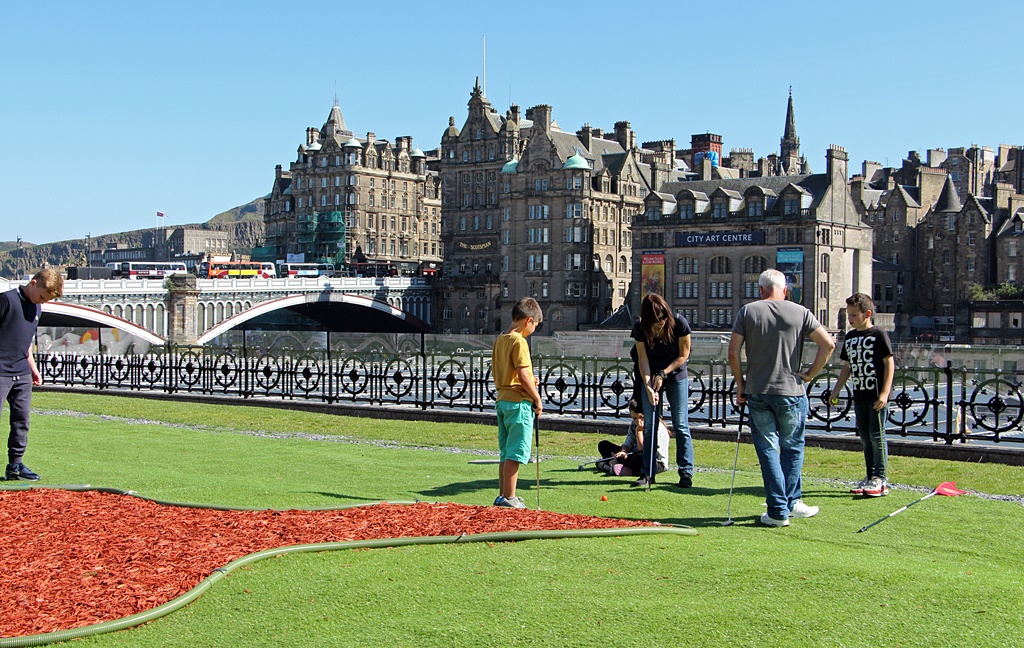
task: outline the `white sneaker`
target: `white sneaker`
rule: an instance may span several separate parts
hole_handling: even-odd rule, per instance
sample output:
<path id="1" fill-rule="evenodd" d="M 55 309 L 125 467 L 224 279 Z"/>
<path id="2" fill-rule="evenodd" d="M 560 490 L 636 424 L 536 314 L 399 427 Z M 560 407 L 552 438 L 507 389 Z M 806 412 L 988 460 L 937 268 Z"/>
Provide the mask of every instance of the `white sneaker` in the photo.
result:
<path id="1" fill-rule="evenodd" d="M 767 526 L 776 527 L 785 527 L 790 525 L 789 519 L 783 520 L 778 520 L 770 517 L 767 512 L 762 514 L 760 518 L 761 523 Z"/>
<path id="2" fill-rule="evenodd" d="M 820 510 L 818 506 L 809 506 L 802 502 L 802 500 L 797 500 L 794 504 L 792 509 L 790 512 L 790 516 L 796 518 L 809 518 L 818 514 Z"/>

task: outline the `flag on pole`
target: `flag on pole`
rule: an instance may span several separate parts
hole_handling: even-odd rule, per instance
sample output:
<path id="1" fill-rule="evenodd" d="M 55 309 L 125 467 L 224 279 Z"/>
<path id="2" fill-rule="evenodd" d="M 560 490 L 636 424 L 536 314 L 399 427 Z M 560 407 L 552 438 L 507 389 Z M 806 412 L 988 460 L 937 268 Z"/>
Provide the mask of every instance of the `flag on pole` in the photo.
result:
<path id="1" fill-rule="evenodd" d="M 162 218 L 166 216 L 165 215 L 163 212 L 158 211 L 157 210 L 156 215 L 158 218 Z"/>
<path id="2" fill-rule="evenodd" d="M 950 497 L 966 494 L 966 491 L 956 488 L 956 482 L 942 482 L 932 491 L 923 497 L 908 504 L 880 519 L 872 523 L 861 528 L 857 533 L 862 532 L 906 510 L 910 507 L 935 495 L 940 495 Z"/>

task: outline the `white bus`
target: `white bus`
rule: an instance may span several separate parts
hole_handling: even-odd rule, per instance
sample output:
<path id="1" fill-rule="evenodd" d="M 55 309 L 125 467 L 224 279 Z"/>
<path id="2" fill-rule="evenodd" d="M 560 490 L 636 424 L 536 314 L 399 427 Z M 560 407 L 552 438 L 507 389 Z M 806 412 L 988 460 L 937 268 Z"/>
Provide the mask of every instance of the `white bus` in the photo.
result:
<path id="1" fill-rule="evenodd" d="M 174 274 L 188 274 L 187 266 L 182 262 L 124 262 L 119 265 L 119 277 L 129 279 L 162 279 Z"/>
<path id="2" fill-rule="evenodd" d="M 284 263 L 278 265 L 278 276 L 284 278 L 307 277 L 316 277 L 324 275 L 332 278 L 335 274 L 335 265 L 328 263 Z"/>

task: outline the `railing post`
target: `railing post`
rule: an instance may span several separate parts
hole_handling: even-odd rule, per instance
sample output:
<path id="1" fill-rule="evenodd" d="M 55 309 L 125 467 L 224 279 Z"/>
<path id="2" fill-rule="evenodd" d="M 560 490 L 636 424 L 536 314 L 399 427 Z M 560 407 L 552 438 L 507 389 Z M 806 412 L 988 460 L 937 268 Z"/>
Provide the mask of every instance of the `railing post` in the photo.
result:
<path id="1" fill-rule="evenodd" d="M 947 408 L 946 429 L 946 436 L 945 443 L 950 446 L 953 442 L 954 436 L 953 431 L 956 418 L 955 414 L 957 410 L 957 406 L 954 402 L 953 389 L 953 369 L 948 361 L 943 369 L 946 379 L 946 397 L 945 399 Z"/>

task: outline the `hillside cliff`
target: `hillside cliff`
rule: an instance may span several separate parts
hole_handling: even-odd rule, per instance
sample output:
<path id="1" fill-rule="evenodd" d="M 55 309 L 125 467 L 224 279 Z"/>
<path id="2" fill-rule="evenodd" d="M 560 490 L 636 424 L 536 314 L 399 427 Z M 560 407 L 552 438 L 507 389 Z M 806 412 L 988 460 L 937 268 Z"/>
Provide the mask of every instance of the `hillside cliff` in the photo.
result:
<path id="1" fill-rule="evenodd" d="M 0 277 L 14 278 L 37 271 L 45 263 L 54 266 L 79 265 L 86 252 L 87 239 L 80 238 L 35 245 L 24 243 L 19 248 L 16 243 L 0 242 Z M 262 197 L 219 214 L 204 223 L 176 225 L 172 229 L 186 228 L 228 231 L 232 234 L 231 248 L 233 252 L 248 254 L 252 247 L 261 245 L 265 237 L 263 219 L 264 202 Z M 89 249 L 106 248 L 119 244 L 126 247 L 139 247 L 153 238 L 158 228 L 147 228 L 118 233 L 96 236 L 88 240 Z"/>

